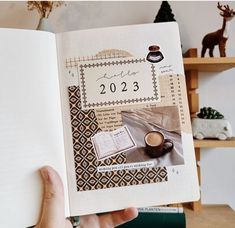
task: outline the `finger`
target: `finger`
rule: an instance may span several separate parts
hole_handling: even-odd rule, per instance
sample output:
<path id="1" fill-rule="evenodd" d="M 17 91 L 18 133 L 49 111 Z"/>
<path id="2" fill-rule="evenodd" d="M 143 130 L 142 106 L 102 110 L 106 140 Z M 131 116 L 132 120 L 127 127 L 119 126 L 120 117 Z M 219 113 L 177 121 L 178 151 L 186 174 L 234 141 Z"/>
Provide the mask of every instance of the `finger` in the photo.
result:
<path id="1" fill-rule="evenodd" d="M 127 209 L 119 211 L 112 212 L 108 214 L 102 215 L 100 217 L 100 221 L 101 227 L 105 227 L 109 228 L 121 225 L 122 224 L 132 220 L 138 216 L 138 210 L 135 208 L 127 208 Z"/>
<path id="2" fill-rule="evenodd" d="M 80 216 L 80 226 L 86 228 L 104 228 L 104 226 L 100 225 L 100 221 L 99 216 L 98 216 L 95 214 L 92 214 L 88 215 Z"/>
<path id="3" fill-rule="evenodd" d="M 48 228 L 55 227 L 62 227 L 65 222 L 64 203 L 64 198 L 63 185 L 61 180 L 57 172 L 52 168 L 48 166 L 46 166 L 39 170 L 43 181 L 44 189 L 43 200 L 41 217 L 39 223 L 40 227 L 44 227 Z"/>

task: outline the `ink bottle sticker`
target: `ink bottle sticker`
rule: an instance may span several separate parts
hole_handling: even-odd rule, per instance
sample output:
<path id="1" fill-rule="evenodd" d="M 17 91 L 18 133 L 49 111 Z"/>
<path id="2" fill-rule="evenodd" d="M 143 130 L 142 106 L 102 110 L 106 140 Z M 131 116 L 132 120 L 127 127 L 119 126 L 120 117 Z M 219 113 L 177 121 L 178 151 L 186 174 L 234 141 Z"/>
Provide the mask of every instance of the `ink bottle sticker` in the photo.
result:
<path id="1" fill-rule="evenodd" d="M 155 63 L 162 61 L 164 58 L 164 57 L 160 50 L 160 47 L 156 45 L 151 45 L 153 46 L 149 46 L 149 52 L 146 59 L 150 62 Z"/>

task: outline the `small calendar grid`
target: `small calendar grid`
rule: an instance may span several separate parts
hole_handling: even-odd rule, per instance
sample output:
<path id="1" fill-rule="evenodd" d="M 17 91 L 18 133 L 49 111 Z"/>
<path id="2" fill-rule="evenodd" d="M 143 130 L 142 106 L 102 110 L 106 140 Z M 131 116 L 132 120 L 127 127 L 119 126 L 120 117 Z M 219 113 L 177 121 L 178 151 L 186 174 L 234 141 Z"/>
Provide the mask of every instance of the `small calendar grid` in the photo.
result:
<path id="1" fill-rule="evenodd" d="M 182 89 L 184 86 L 184 79 L 183 75 L 182 75 L 176 74 L 178 75 L 172 75 L 166 76 L 164 75 L 159 77 L 160 86 L 161 90 L 161 104 L 168 105 L 178 105 L 181 122 L 182 126 L 187 124 L 185 118 L 185 113 L 187 113 L 187 100 L 185 99 L 186 95 L 182 93 Z"/>

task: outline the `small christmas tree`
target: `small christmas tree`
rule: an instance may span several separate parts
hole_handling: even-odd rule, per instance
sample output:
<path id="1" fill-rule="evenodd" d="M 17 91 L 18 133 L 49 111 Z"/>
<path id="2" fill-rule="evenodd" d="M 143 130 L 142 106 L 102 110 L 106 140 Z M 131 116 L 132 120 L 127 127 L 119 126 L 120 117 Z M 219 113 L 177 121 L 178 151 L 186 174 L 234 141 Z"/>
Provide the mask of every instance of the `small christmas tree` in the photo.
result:
<path id="1" fill-rule="evenodd" d="M 174 17 L 174 13 L 173 15 L 170 4 L 169 5 L 168 1 L 162 1 L 162 3 L 157 15 L 156 16 L 154 22 L 155 23 L 161 22 L 165 22 L 176 21 Z"/>
<path id="2" fill-rule="evenodd" d="M 204 107 L 200 109 L 200 113 L 197 114 L 198 119 L 199 118 L 206 119 L 223 119 L 224 117 L 221 113 L 214 109 L 210 107 Z"/>

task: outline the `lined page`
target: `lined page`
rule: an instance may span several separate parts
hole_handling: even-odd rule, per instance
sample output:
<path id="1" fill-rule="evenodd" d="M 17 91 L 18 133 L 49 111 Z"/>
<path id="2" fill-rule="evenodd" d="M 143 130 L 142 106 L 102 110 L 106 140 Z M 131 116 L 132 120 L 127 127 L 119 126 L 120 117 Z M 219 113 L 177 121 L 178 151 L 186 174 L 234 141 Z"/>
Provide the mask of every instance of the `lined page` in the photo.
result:
<path id="1" fill-rule="evenodd" d="M 0 213 L 1 227 L 24 227 L 33 225 L 38 221 L 38 217 L 40 213 L 42 196 L 42 184 L 38 169 L 45 165 L 53 166 L 59 173 L 63 180 L 65 186 L 66 204 L 66 213 L 68 216 L 67 185 L 64 152 L 63 133 L 59 90 L 55 35 L 47 32 L 5 29 L 0 29 L 0 67 L 1 71 L 0 78 L 0 203 Z"/>

